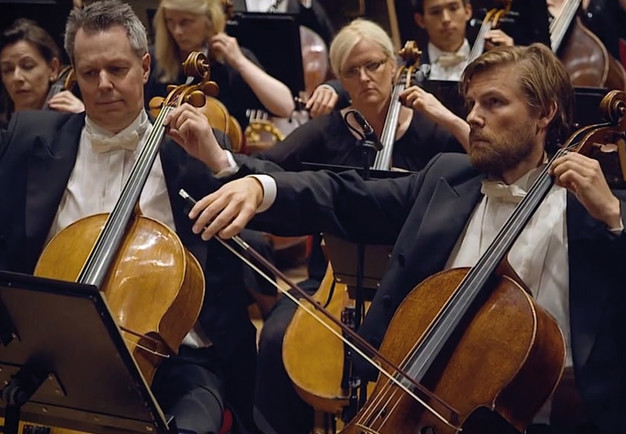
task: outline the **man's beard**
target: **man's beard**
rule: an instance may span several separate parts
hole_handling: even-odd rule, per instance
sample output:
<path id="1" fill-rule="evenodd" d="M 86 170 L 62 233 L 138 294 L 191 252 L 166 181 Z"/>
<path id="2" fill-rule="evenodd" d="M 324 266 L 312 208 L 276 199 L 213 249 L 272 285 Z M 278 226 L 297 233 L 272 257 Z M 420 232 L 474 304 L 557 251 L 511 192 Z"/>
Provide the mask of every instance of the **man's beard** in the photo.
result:
<path id="1" fill-rule="evenodd" d="M 472 130 L 470 133 L 470 149 L 469 153 L 471 164 L 478 169 L 488 175 L 500 178 L 502 174 L 516 167 L 530 155 L 533 149 L 535 126 L 532 122 L 528 122 L 523 127 L 519 127 L 505 133 L 498 138 L 493 135 L 485 132 Z M 484 140 L 487 142 L 474 143 L 475 140 Z"/>

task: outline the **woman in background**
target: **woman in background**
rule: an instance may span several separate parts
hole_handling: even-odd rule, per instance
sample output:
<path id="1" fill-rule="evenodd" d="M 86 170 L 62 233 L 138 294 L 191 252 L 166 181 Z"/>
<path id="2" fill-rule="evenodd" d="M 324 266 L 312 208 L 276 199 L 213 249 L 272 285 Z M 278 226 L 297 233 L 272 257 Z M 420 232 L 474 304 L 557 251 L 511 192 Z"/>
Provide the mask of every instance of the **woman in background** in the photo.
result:
<path id="1" fill-rule="evenodd" d="M 220 0 L 162 0 L 154 18 L 155 40 L 152 70 L 146 93 L 147 103 L 155 96 L 166 96 L 166 85 L 171 84 L 179 84 L 185 81 L 181 65 L 191 51 L 202 51 L 209 57 L 211 66 L 210 79 L 218 83 L 219 91 L 217 97 L 237 120 L 244 129 L 247 124 L 246 109 L 263 107 L 275 116 L 284 117 L 290 116 L 295 107 L 293 97 L 288 87 L 265 72 L 258 64 L 253 54 L 244 48 L 240 48 L 235 38 L 231 37 L 224 33 L 226 18 Z"/>
<path id="2" fill-rule="evenodd" d="M 77 97 L 68 90 L 64 90 L 49 96 L 51 86 L 58 80 L 61 69 L 61 59 L 60 50 L 48 32 L 39 26 L 35 22 L 21 17 L 3 31 L 0 43 L 0 70 L 2 85 L 0 96 L 0 125 L 6 126 L 13 112 L 23 110 L 37 110 L 47 108 L 60 111 L 73 112 L 80 112 L 84 110 L 84 105 Z"/>

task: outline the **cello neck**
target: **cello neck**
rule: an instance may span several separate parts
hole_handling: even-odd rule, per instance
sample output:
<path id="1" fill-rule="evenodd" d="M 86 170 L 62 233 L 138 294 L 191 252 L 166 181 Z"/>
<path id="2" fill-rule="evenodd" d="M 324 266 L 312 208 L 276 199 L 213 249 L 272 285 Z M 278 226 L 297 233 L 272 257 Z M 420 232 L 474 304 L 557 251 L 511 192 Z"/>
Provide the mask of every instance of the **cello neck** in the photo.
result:
<path id="1" fill-rule="evenodd" d="M 158 153 L 160 144 L 165 134 L 165 129 L 162 122 L 167 114 L 171 110 L 169 106 L 164 106 L 156 120 L 149 136 L 131 170 L 130 174 L 112 211 L 109 215 L 103 229 L 98 238 L 91 253 L 78 277 L 78 282 L 95 286 L 101 288 L 109 269 L 117 254 L 125 235 L 125 230 L 138 203 L 140 195 Z"/>
<path id="2" fill-rule="evenodd" d="M 402 49 L 398 53 L 405 63 L 399 70 L 392 91 L 390 102 L 381 135 L 382 150 L 377 153 L 372 168 L 376 170 L 390 170 L 392 166 L 393 145 L 394 145 L 401 105 L 399 96 L 407 87 L 411 86 L 413 79 L 413 75 L 418 67 L 419 61 L 422 53 L 417 47 L 416 41 L 407 41 Z"/>
<path id="3" fill-rule="evenodd" d="M 548 193 L 554 182 L 548 171 L 551 162 L 562 154 L 560 150 L 545 167 L 530 188 L 527 194 L 514 210 L 485 252 L 467 274 L 441 312 L 433 322 L 425 338 L 418 344 L 407 358 L 407 363 L 401 367 L 415 380 L 421 381 L 424 376 L 460 324 L 481 294 L 511 248 Z"/>
<path id="4" fill-rule="evenodd" d="M 380 139 L 383 146 L 381 150 L 376 155 L 374 163 L 372 167 L 375 170 L 390 170 L 392 166 L 392 159 L 393 149 L 401 105 L 399 99 L 399 95 L 405 90 L 406 86 L 401 79 L 399 83 L 395 84 L 393 88 L 391 98 Z"/>
<path id="5" fill-rule="evenodd" d="M 557 15 L 550 24 L 549 28 L 550 36 L 551 48 L 553 52 L 557 52 L 563 41 L 569 27 L 577 12 L 581 2 L 581 0 L 564 0 L 564 1 Z"/>

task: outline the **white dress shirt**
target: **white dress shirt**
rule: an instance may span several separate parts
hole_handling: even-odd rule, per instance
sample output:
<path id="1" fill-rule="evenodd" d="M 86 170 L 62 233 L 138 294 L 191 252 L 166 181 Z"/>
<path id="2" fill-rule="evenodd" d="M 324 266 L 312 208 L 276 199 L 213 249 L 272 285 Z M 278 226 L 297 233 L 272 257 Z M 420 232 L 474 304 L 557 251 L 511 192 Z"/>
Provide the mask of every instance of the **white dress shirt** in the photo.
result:
<path id="1" fill-rule="evenodd" d="M 569 319 L 569 275 L 567 231 L 565 215 L 566 205 L 566 189 L 554 185 L 527 225 L 509 251 L 508 258 L 509 263 L 531 292 L 536 302 L 555 318 L 564 336 L 566 347 L 566 367 L 572 367 Z M 485 194 L 475 209 L 447 262 L 446 268 L 473 267 L 489 246 L 500 229 L 516 207 L 517 201 L 503 197 L 492 198 Z M 543 167 L 531 171 L 511 185 L 514 195 L 523 196 Z M 534 419 L 534 423 L 548 423 L 552 401 L 548 401 Z"/>
<path id="2" fill-rule="evenodd" d="M 76 162 L 67 184 L 49 234 L 49 239 L 75 221 L 93 214 L 111 212 L 119 197 L 123 187 L 129 176 L 132 167 L 141 150 L 146 143 L 152 129 L 146 112 L 142 111 L 129 126 L 117 134 L 113 134 L 97 126 L 87 116 L 85 127 L 81 133 Z M 140 196 L 139 206 L 143 215 L 156 219 L 175 231 L 175 225 L 159 154 L 156 158 Z M 113 143 L 118 138 L 135 134 L 138 140 L 136 149 L 118 149 L 106 150 L 92 147 L 92 137 L 110 139 Z M 211 344 L 210 340 L 204 336 L 202 329 L 198 325 L 183 339 L 183 344 L 195 347 L 204 347 Z"/>
<path id="3" fill-rule="evenodd" d="M 429 42 L 427 47 L 431 68 L 428 78 L 432 80 L 440 80 L 459 81 L 463 71 L 467 64 L 470 51 L 470 45 L 466 38 L 463 44 L 455 53 L 444 52 Z"/>

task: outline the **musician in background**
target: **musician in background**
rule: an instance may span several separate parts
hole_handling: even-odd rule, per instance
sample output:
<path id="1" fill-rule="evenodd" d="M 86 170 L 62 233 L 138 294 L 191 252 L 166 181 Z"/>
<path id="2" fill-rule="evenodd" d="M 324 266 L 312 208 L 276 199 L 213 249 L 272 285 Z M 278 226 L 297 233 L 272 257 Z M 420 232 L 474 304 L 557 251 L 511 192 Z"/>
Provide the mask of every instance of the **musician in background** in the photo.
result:
<path id="1" fill-rule="evenodd" d="M 233 0 L 233 7 L 235 11 L 246 12 L 285 13 L 296 15 L 299 24 L 309 28 L 315 32 L 323 39 L 327 46 L 329 46 L 334 35 L 334 28 L 327 14 L 319 0 Z"/>
<path id="2" fill-rule="evenodd" d="M 458 81 L 464 68 L 468 63 L 471 46 L 466 36 L 468 22 L 472 17 L 472 7 L 469 0 L 414 0 L 414 18 L 417 25 L 424 30 L 427 36 L 427 47 L 420 46 L 422 53 L 420 64 L 430 64 L 430 70 L 425 79 L 434 80 L 447 80 Z M 346 99 L 342 85 L 336 81 L 332 81 L 319 86 L 307 102 L 307 107 L 311 109 L 311 115 L 315 117 L 334 109 L 335 105 Z M 486 48 L 502 45 L 510 46 L 515 44 L 511 37 L 498 28 L 485 33 Z"/>
<path id="3" fill-rule="evenodd" d="M 389 322 L 409 291 L 428 277 L 444 269 L 474 266 L 537 177 L 547 168 L 555 182 L 507 255 L 508 263 L 525 284 L 537 303 L 555 318 L 563 334 L 566 347 L 565 372 L 554 393 L 526 430 L 526 434 L 624 434 L 623 416 L 626 412 L 626 354 L 623 350 L 626 339 L 624 277 L 626 202 L 624 191 L 610 190 L 598 162 L 576 152 L 565 153 L 549 163 L 546 144 L 563 139 L 570 127 L 574 92 L 565 69 L 549 48 L 540 43 L 524 47 L 498 47 L 482 55 L 465 69 L 460 86 L 470 111 L 467 120 L 471 127 L 469 154 L 445 153 L 434 158 L 422 172 L 402 178 L 364 181 L 355 173 L 304 172 L 249 176 L 230 182 L 216 192 L 198 201 L 189 216 L 196 220 L 192 229 L 206 240 L 216 235 L 226 239 L 236 234 L 252 219 L 252 227 L 303 235 L 323 230 L 360 243 L 395 243 L 387 269 L 358 333 L 376 347 L 382 344 Z M 225 151 L 215 147 L 203 150 L 203 161 L 216 172 L 232 166 L 221 156 Z M 504 434 L 518 431 L 492 419 L 480 432 Z M 377 370 L 355 359 L 357 372 L 366 378 L 374 378 Z M 487 354 L 480 353 L 467 365 L 486 363 Z"/>
<path id="4" fill-rule="evenodd" d="M 0 126 L 6 127 L 14 111 L 27 110 L 41 110 L 45 105 L 52 110 L 78 113 L 84 110 L 84 106 L 78 97 L 68 90 L 63 90 L 53 95 L 49 95 L 51 88 L 58 79 L 61 71 L 61 55 L 58 47 L 48 32 L 29 19 L 20 18 L 2 32 L 0 43 L 0 72 L 2 80 L 2 87 L 0 95 Z"/>
<path id="5" fill-rule="evenodd" d="M 192 51 L 200 51 L 207 55 L 211 63 L 210 78 L 218 84 L 219 90 L 217 97 L 237 120 L 244 130 L 247 125 L 246 109 L 261 106 L 274 115 L 288 118 L 296 107 L 291 92 L 287 86 L 264 71 L 255 57 L 249 50 L 240 47 L 236 39 L 224 33 L 226 17 L 220 0 L 161 0 L 154 19 L 155 41 L 152 74 L 146 88 L 146 104 L 153 96 L 165 96 L 167 84 L 183 84 L 186 78 L 182 70 L 182 63 Z"/>
<path id="6" fill-rule="evenodd" d="M 352 102 L 350 106 L 312 120 L 295 129 L 290 135 L 270 149 L 255 156 L 274 162 L 286 170 L 298 171 L 306 169 L 306 162 L 335 166 L 361 167 L 373 164 L 376 153 L 372 148 L 365 152 L 363 121 L 357 119 L 355 111 L 362 114 L 364 120 L 373 130 L 377 137 L 381 136 L 387 114 L 392 105 L 393 82 L 398 69 L 391 39 L 380 26 L 370 20 L 356 19 L 339 31 L 330 46 L 330 60 L 333 71 L 349 94 Z M 463 152 L 469 140 L 469 125 L 449 111 L 431 95 L 416 86 L 411 86 L 400 96 L 405 104 L 397 109 L 395 120 L 390 120 L 394 141 L 384 145 L 393 147 L 391 162 L 393 167 L 400 170 L 415 171 L 422 169 L 432 157 L 441 152 Z M 281 351 L 284 333 L 296 309 L 296 305 L 284 296 L 265 320 L 259 343 L 259 371 L 257 377 L 256 405 L 271 425 L 281 434 L 295 434 L 309 432 L 311 423 L 310 410 L 295 393 L 282 364 Z M 308 263 L 309 279 L 300 285 L 313 293 L 318 288 L 326 268 L 326 262 L 319 246 L 320 236 L 316 234 Z"/>
<path id="7" fill-rule="evenodd" d="M 72 114 L 50 111 L 16 112 L 8 128 L 0 133 L 0 269 L 31 274 L 48 240 L 72 223 L 84 217 L 98 213 L 110 213 L 117 201 L 134 163 L 151 135 L 153 126 L 144 108 L 144 86 L 150 73 L 150 58 L 145 28 L 130 6 L 115 0 L 88 2 L 84 8 L 75 8 L 70 15 L 65 32 L 65 48 L 71 60 L 86 109 L 84 113 Z M 247 308 L 247 289 L 242 281 L 242 263 L 218 243 L 204 243 L 193 233 L 178 191 L 182 188 L 197 196 L 215 190 L 219 184 L 202 162 L 188 156 L 173 140 L 165 139 L 138 201 L 143 215 L 158 220 L 176 232 L 183 243 L 200 262 L 206 282 L 204 302 L 197 323 L 180 345 L 178 354 L 165 360 L 156 371 L 152 389 L 164 412 L 175 417 L 179 429 L 197 433 L 218 433 L 223 426 L 225 407 L 235 412 L 237 432 L 257 432 L 252 419 L 252 407 L 256 354 L 256 330 L 250 320 Z M 181 108 L 182 118 L 170 123 L 168 131 L 184 144 L 189 145 L 194 141 L 189 126 L 197 118 L 208 124 L 203 114 L 188 104 Z M 219 146 L 211 130 L 201 136 Z M 216 132 L 222 143 L 223 136 Z"/>

